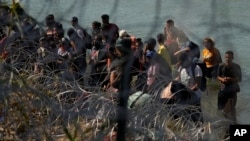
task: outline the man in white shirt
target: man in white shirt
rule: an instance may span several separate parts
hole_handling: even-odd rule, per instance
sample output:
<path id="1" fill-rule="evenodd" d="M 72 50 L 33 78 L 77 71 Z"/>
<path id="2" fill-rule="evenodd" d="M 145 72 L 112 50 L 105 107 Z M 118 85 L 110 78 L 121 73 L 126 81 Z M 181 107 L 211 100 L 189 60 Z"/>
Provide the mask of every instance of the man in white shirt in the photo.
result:
<path id="1" fill-rule="evenodd" d="M 188 87 L 193 91 L 194 91 L 196 95 L 200 98 L 201 96 L 201 89 L 200 91 L 199 87 L 201 83 L 202 72 L 201 68 L 197 65 L 194 64 L 191 59 L 186 52 L 185 52 L 181 54 L 178 60 L 178 64 L 180 65 L 178 72 L 179 70 L 179 74 L 176 79 L 178 80 Z"/>

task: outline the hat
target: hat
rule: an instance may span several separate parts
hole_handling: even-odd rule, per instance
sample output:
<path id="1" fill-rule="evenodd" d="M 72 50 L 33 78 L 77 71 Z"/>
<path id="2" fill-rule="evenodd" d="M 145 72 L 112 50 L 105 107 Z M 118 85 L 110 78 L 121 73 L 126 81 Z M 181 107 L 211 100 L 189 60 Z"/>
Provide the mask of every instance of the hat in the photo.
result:
<path id="1" fill-rule="evenodd" d="M 128 35 L 126 31 L 127 30 L 120 30 L 119 35 L 119 37 L 122 37 Z"/>
<path id="2" fill-rule="evenodd" d="M 131 51 L 131 40 L 129 39 L 120 39 L 122 40 L 118 40 L 116 44 L 116 49 L 117 47 L 120 51 L 124 52 L 128 52 Z"/>

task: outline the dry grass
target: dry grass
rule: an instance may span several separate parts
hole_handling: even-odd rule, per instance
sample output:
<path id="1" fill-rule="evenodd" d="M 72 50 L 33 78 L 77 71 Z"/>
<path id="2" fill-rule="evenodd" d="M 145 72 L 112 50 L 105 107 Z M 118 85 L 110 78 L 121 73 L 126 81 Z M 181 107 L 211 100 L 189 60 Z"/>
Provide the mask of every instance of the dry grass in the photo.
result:
<path id="1" fill-rule="evenodd" d="M 1 64 L 2 68 L 1 83 L 0 87 L 1 91 L 1 105 L 0 140 L 55 140 L 59 141 L 70 140 L 102 140 L 115 129 L 116 125 L 115 119 L 116 117 L 116 103 L 106 97 L 106 94 L 96 88 L 96 93 L 87 93 L 79 83 L 75 82 L 70 82 L 64 81 L 55 74 L 51 73 L 49 76 L 45 76 L 31 73 L 28 75 L 25 73 L 19 73 L 9 66 Z M 189 140 L 217 140 L 221 139 L 229 122 L 213 110 L 211 113 L 210 103 L 216 105 L 214 101 L 216 96 L 214 91 L 209 91 L 209 95 L 203 95 L 203 109 L 205 121 L 200 127 L 196 127 L 192 122 L 184 122 L 181 120 L 173 120 L 169 114 L 169 107 L 164 106 L 156 102 L 150 102 L 142 107 L 135 109 L 129 110 L 129 117 L 127 137 L 128 140 L 145 140 L 149 139 L 154 140 L 172 139 Z"/>

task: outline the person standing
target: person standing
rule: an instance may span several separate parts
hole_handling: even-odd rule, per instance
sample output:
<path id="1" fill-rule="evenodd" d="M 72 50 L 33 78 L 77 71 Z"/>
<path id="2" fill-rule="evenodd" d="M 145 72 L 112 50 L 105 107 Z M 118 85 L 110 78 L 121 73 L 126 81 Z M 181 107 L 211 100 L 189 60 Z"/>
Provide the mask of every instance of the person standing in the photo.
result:
<path id="1" fill-rule="evenodd" d="M 235 108 L 237 99 L 237 93 L 240 92 L 240 87 L 238 83 L 241 82 L 242 79 L 241 68 L 239 64 L 233 62 L 234 57 L 234 53 L 231 51 L 227 51 L 225 54 L 225 62 L 220 64 L 218 70 L 218 79 L 221 83 L 221 87 L 218 93 L 218 110 L 221 110 L 224 115 L 230 119 L 234 121 L 236 121 L 236 112 Z"/>
<path id="2" fill-rule="evenodd" d="M 74 66 L 74 70 L 79 73 L 79 78 L 81 78 L 81 81 L 83 77 L 82 77 L 86 70 L 87 65 L 86 58 L 86 45 L 84 41 L 78 36 L 76 31 L 72 28 L 70 28 L 69 30 L 68 28 L 67 34 L 69 38 L 72 48 L 72 57 Z"/>
<path id="3" fill-rule="evenodd" d="M 164 35 L 160 33 L 160 34 L 157 35 L 157 41 L 159 46 L 158 49 L 157 53 L 162 57 L 163 57 L 168 64 L 169 65 L 171 66 L 171 62 L 170 55 L 168 50 L 164 44 Z"/>
<path id="4" fill-rule="evenodd" d="M 219 51 L 215 46 L 215 42 L 210 38 L 208 37 L 203 40 L 204 48 L 202 52 L 202 55 L 203 61 L 206 65 L 206 77 L 211 79 L 212 78 L 216 79 L 217 77 L 217 72 L 219 64 L 223 62 L 222 61 L 221 55 Z"/>
<path id="5" fill-rule="evenodd" d="M 119 37 L 119 29 L 117 25 L 113 23 L 110 23 L 109 20 L 109 15 L 105 14 L 101 16 L 102 20 L 102 33 L 104 37 L 106 37 L 105 39 L 108 44 L 112 46 L 114 46 L 116 42 Z"/>
<path id="6" fill-rule="evenodd" d="M 55 18 L 53 14 L 48 14 L 50 15 L 47 15 L 45 20 L 46 22 L 46 36 L 48 41 L 49 39 L 52 43 L 51 44 L 55 42 L 57 42 L 58 38 L 58 34 L 61 34 L 63 31 L 64 33 L 63 26 L 60 22 L 55 21 Z"/>
<path id="7" fill-rule="evenodd" d="M 171 42 L 173 39 L 177 44 L 178 42 L 178 46 L 180 46 L 184 43 L 188 41 L 189 41 L 189 39 L 186 35 L 183 30 L 180 29 L 175 26 L 174 20 L 170 19 L 166 21 L 166 24 L 164 28 L 164 36 L 166 40 L 166 45 L 168 46 Z"/>
<path id="8" fill-rule="evenodd" d="M 127 38 L 131 40 L 131 49 L 134 51 L 136 48 L 136 37 L 132 35 L 128 34 L 126 30 L 120 30 L 119 35 L 120 38 L 122 39 L 126 39 Z"/>
<path id="9" fill-rule="evenodd" d="M 92 24 L 92 37 L 95 38 L 93 37 L 97 36 L 101 34 L 101 23 L 97 21 L 93 21 Z"/>
<path id="10" fill-rule="evenodd" d="M 87 31 L 79 25 L 78 20 L 78 18 L 76 17 L 72 17 L 71 24 L 73 27 L 73 28 L 79 37 L 83 40 L 84 40 L 85 44 L 85 45 L 87 49 L 88 54 L 87 54 L 88 56 L 92 48 L 92 39 L 91 35 L 89 35 Z"/>
<path id="11" fill-rule="evenodd" d="M 74 16 L 73 18 L 72 16 L 71 24 L 73 28 L 76 32 L 78 36 L 82 39 L 89 38 L 86 36 L 89 36 L 86 30 L 80 26 L 78 22 L 78 18 Z"/>
<path id="12" fill-rule="evenodd" d="M 189 88 L 196 94 L 200 102 L 201 95 L 202 93 L 199 87 L 201 83 L 202 72 L 201 68 L 197 65 L 192 63 L 192 61 L 188 53 L 189 52 L 184 52 L 179 56 L 178 60 L 179 68 L 179 75 L 175 79 L 181 82 Z"/>
<path id="13" fill-rule="evenodd" d="M 156 45 L 157 42 L 155 38 L 149 38 L 147 41 L 146 39 L 144 53 L 143 55 L 142 62 L 146 67 L 147 73 L 147 84 L 143 91 L 150 93 L 155 94 L 155 92 L 159 90 L 159 86 L 168 82 L 172 79 L 171 68 L 164 58 L 163 58 L 158 54 L 157 53 L 155 49 Z"/>

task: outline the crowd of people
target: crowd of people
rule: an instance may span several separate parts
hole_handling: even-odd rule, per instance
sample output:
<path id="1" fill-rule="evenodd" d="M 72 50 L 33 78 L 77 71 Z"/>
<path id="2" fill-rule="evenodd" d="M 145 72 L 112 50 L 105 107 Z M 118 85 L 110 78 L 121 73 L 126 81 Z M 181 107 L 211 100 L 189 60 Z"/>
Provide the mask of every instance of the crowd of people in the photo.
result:
<path id="1" fill-rule="evenodd" d="M 142 38 L 133 36 L 124 29 L 119 29 L 119 26 L 110 22 L 110 17 L 106 14 L 100 16 L 100 21 L 92 21 L 92 33 L 88 33 L 84 28 L 80 26 L 78 17 L 74 16 L 71 20 L 72 27 L 66 31 L 61 23 L 57 21 L 53 14 L 49 14 L 45 19 L 45 30 L 37 24 L 35 20 L 26 15 L 23 9 L 19 8 L 18 17 L 10 13 L 9 7 L 5 6 L 0 8 L 0 21 L 1 27 L 0 48 L 1 58 L 8 63 L 8 58 L 12 53 L 13 43 L 17 41 L 26 39 L 36 42 L 38 46 L 32 49 L 37 53 L 33 63 L 33 73 L 40 74 L 45 74 L 51 71 L 63 72 L 61 76 L 66 80 L 84 82 L 84 75 L 88 66 L 91 67 L 90 76 L 84 85 L 97 86 L 108 93 L 117 94 L 125 81 L 132 85 L 132 80 L 135 80 L 133 86 L 136 91 L 142 91 L 149 94 L 156 94 L 154 98 L 159 98 L 162 102 L 168 104 L 177 103 L 185 99 L 189 99 L 183 94 L 190 93 L 194 98 L 189 104 L 200 106 L 200 100 L 205 89 L 202 85 L 206 85 L 203 79 L 212 79 L 221 81 L 221 87 L 218 91 L 218 109 L 226 114 L 231 113 L 231 119 L 236 121 L 235 113 L 235 109 L 237 94 L 240 90 L 238 82 L 241 82 L 241 70 L 239 65 L 233 62 L 234 55 L 232 51 L 225 51 L 225 62 L 222 62 L 222 58 L 220 52 L 216 47 L 213 39 L 209 37 L 204 38 L 203 43 L 204 49 L 200 51 L 201 47 L 189 39 L 185 32 L 176 27 L 173 20 L 167 20 L 163 32 L 154 37 L 143 40 Z M 121 77 L 127 76 L 126 81 Z M 178 84 L 182 86 L 172 86 Z"/>

